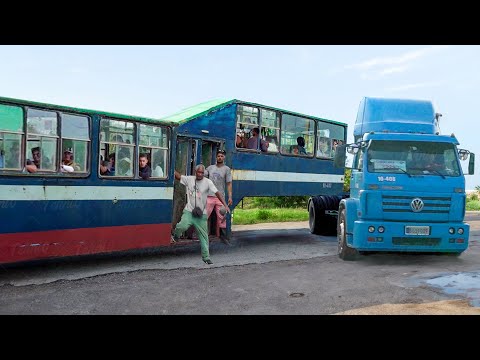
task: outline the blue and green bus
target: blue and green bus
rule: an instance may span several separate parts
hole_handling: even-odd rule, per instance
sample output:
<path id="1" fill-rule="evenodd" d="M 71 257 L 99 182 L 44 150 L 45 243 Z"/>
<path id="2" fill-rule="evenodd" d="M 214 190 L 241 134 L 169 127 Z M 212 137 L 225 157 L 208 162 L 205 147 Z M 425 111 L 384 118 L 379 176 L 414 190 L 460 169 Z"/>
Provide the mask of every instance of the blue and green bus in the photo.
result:
<path id="1" fill-rule="evenodd" d="M 171 228 L 178 222 L 185 203 L 185 189 L 174 178 L 174 169 L 185 175 L 193 175 L 195 166 L 200 163 L 207 165 L 214 164 L 216 149 L 226 149 L 226 163 L 233 171 L 233 208 L 246 196 L 281 196 L 322 195 L 325 199 L 337 197 L 342 193 L 344 170 L 334 167 L 333 158 L 336 146 L 345 142 L 347 124 L 240 100 L 215 100 L 196 105 L 169 116 L 157 119 L 0 97 L 0 264 L 39 259 L 121 251 L 166 246 L 176 246 L 194 241 L 188 234 L 179 242 L 171 244 Z M 145 180 L 139 176 L 139 154 L 146 154 L 153 176 Z M 321 228 L 318 218 L 310 221 L 312 233 Z M 227 222 L 227 237 L 231 236 L 231 218 Z M 300 136 L 303 142 L 304 153 L 298 153 Z M 259 135 L 257 141 L 250 140 L 257 127 Z"/>

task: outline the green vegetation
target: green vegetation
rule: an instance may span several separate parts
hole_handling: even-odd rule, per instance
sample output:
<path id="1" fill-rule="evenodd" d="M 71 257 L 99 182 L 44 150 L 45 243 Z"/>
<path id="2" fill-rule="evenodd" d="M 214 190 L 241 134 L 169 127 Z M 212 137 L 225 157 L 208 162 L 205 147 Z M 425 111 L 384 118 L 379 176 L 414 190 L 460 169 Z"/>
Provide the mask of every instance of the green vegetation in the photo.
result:
<path id="1" fill-rule="evenodd" d="M 233 225 L 257 224 L 255 223 L 277 222 L 304 221 L 308 221 L 308 212 L 306 208 L 286 208 L 264 209 L 242 209 L 238 207 L 234 210 Z"/>
<path id="2" fill-rule="evenodd" d="M 466 210 L 469 211 L 480 211 L 480 199 L 479 201 L 480 195 L 480 186 L 476 186 L 476 192 L 473 192 L 469 194 L 467 194 L 466 206 Z"/>

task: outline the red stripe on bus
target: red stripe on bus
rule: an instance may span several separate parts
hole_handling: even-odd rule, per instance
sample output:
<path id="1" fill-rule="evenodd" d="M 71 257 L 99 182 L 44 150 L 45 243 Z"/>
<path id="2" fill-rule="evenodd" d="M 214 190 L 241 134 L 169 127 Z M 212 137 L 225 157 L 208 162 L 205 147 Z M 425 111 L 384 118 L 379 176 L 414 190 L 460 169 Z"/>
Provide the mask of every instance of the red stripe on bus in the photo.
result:
<path id="1" fill-rule="evenodd" d="M 106 227 L 73 229 L 18 233 L 0 234 L 0 263 L 5 263 L 38 259 L 109 252 L 170 245 L 170 239 L 171 223 L 165 224 L 150 224 Z"/>

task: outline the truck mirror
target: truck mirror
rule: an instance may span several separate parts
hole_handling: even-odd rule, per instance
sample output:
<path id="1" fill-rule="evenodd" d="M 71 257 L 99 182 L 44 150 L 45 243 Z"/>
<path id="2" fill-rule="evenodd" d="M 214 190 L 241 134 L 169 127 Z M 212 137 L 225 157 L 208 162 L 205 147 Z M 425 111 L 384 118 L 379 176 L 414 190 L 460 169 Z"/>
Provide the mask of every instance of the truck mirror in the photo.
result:
<path id="1" fill-rule="evenodd" d="M 459 157 L 461 161 L 465 161 L 468 157 L 469 153 L 469 151 L 464 149 L 459 149 L 458 152 Z"/>
<path id="2" fill-rule="evenodd" d="M 345 168 L 346 152 L 347 145 L 337 145 L 335 152 L 334 161 L 334 166 L 338 168 Z"/>
<path id="3" fill-rule="evenodd" d="M 352 145 L 348 146 L 347 144 L 346 149 L 346 151 L 350 154 L 356 154 L 358 151 L 358 146 L 350 146 Z"/>
<path id="4" fill-rule="evenodd" d="M 469 175 L 473 175 L 474 173 L 475 158 L 475 154 L 474 153 L 470 153 L 469 166 L 468 171 L 469 169 Z"/>

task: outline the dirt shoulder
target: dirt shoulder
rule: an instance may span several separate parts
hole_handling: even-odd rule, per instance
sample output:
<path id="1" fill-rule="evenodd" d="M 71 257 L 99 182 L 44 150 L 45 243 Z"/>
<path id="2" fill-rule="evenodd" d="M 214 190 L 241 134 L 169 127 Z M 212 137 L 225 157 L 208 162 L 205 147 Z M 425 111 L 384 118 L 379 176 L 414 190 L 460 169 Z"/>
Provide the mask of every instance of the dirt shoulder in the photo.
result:
<path id="1" fill-rule="evenodd" d="M 470 306 L 468 300 L 444 300 L 446 301 L 441 301 L 417 304 L 384 304 L 362 308 L 354 309 L 334 314 L 337 315 L 480 315 L 480 308 Z"/>

